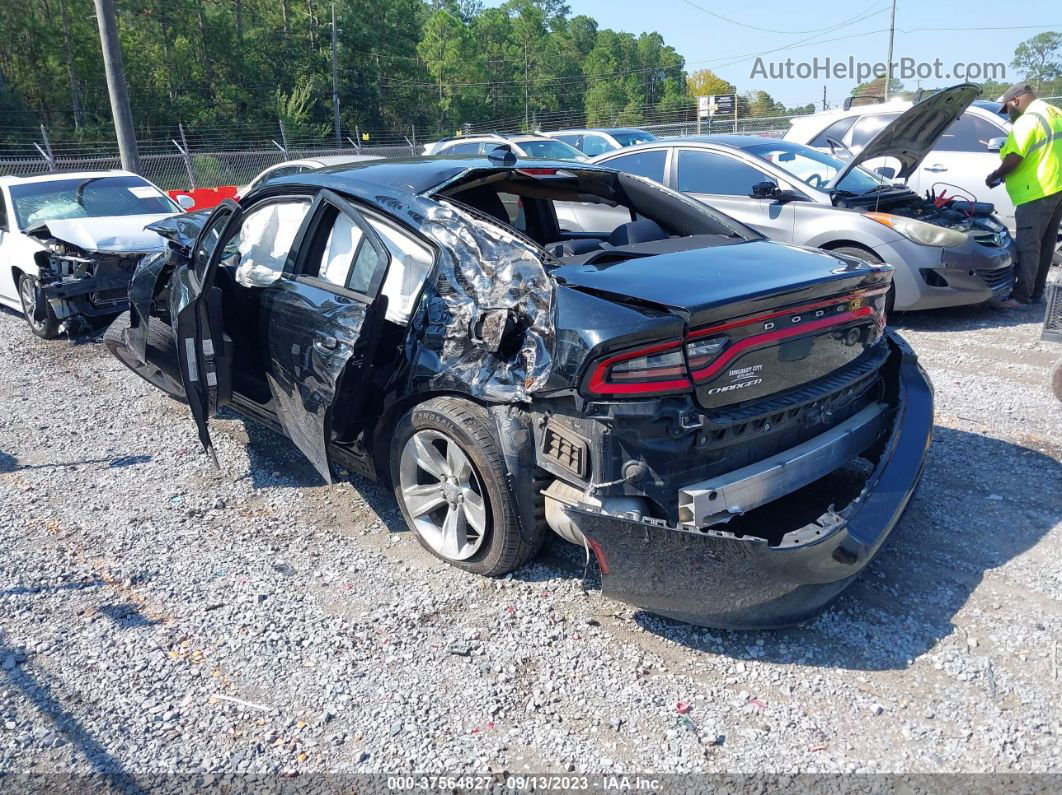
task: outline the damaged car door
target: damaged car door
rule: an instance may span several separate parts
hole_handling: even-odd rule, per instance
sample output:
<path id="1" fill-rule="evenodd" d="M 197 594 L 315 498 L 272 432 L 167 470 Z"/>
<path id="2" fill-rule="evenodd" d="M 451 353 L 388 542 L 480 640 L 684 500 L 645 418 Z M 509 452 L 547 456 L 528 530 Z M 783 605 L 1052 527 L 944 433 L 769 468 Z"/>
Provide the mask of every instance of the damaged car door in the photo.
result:
<path id="1" fill-rule="evenodd" d="M 361 213 L 338 195 L 327 190 L 319 193 L 295 244 L 293 268 L 264 290 L 261 310 L 268 347 L 267 379 L 276 415 L 284 431 L 328 483 L 332 481 L 327 450 L 334 435 L 349 440 L 360 430 L 362 420 L 360 410 L 386 309 L 386 298 L 379 293 L 390 262 L 389 251 Z"/>
<path id="2" fill-rule="evenodd" d="M 214 277 L 223 249 L 218 243 L 239 220 L 240 206 L 227 199 L 214 210 L 195 242 L 190 259 L 176 267 L 170 281 L 169 312 L 176 339 L 177 355 L 184 392 L 196 424 L 200 441 L 217 464 L 208 429 L 208 418 L 231 399 L 231 346 L 226 346 L 221 315 L 222 303 L 221 291 L 214 283 Z"/>

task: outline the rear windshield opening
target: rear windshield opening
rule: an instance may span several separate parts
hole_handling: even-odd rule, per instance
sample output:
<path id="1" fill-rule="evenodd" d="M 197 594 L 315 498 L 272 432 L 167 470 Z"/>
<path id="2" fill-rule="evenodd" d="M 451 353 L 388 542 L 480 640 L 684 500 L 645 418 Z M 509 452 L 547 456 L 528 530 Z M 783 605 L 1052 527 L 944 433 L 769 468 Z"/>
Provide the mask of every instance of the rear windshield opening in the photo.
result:
<path id="1" fill-rule="evenodd" d="M 460 184 L 449 187 L 437 197 L 451 199 L 521 234 L 557 258 L 585 255 L 592 252 L 671 239 L 705 235 L 738 240 L 760 239 L 761 235 L 733 219 L 655 183 L 629 175 L 599 170 L 585 171 L 575 168 L 539 168 L 532 166 L 527 169 L 481 170 L 470 174 Z"/>

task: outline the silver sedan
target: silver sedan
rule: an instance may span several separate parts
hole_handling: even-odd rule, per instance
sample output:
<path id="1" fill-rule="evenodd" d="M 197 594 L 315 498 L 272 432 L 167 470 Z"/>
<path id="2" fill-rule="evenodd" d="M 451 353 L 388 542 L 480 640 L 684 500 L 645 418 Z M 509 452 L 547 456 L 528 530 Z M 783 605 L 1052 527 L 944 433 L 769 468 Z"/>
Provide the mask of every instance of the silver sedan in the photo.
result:
<path id="1" fill-rule="evenodd" d="M 798 143 L 758 136 L 720 135 L 664 139 L 602 155 L 593 162 L 653 179 L 690 195 L 777 240 L 837 251 L 896 266 L 892 302 L 896 310 L 917 310 L 973 304 L 1008 295 L 1013 284 L 1014 242 L 991 207 L 963 201 L 937 204 L 880 175 Z M 592 232 L 614 209 L 599 205 L 568 204 L 561 224 L 565 227 Z"/>

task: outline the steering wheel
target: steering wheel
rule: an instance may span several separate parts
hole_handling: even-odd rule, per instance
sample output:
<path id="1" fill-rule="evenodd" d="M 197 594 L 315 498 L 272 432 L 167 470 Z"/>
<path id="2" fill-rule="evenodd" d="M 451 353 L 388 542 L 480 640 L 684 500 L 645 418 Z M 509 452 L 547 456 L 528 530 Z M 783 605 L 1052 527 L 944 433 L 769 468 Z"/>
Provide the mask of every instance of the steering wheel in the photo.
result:
<path id="1" fill-rule="evenodd" d="M 803 181 L 811 187 L 817 188 L 824 184 L 824 181 L 818 173 L 812 173 Z"/>

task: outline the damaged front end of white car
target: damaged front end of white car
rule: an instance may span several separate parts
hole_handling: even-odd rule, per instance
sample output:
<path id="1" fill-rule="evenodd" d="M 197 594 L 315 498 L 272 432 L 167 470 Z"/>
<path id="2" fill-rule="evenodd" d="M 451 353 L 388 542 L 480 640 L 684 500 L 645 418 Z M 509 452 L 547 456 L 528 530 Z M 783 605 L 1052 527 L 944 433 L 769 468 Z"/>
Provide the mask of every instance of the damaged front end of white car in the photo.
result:
<path id="1" fill-rule="evenodd" d="M 128 308 L 128 287 L 137 264 L 144 255 L 163 250 L 165 242 L 157 233 L 144 229 L 142 218 L 131 224 L 128 218 L 53 220 L 37 224 L 25 230 L 26 235 L 38 241 L 42 247 L 34 256 L 38 274 L 31 287 L 32 294 L 21 296 L 32 327 L 55 332 L 43 336 L 55 336 L 61 333 L 78 333 L 96 318 L 113 316 Z"/>

